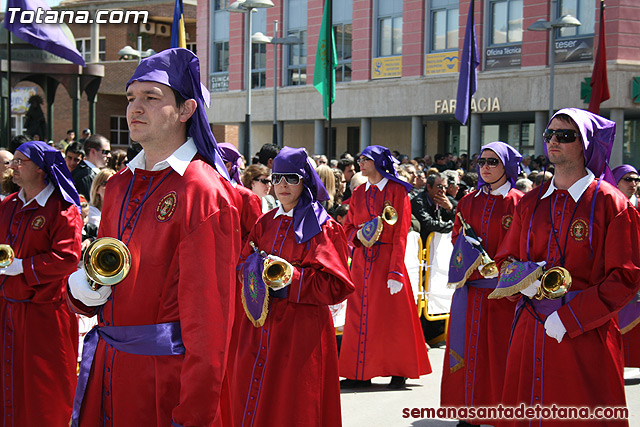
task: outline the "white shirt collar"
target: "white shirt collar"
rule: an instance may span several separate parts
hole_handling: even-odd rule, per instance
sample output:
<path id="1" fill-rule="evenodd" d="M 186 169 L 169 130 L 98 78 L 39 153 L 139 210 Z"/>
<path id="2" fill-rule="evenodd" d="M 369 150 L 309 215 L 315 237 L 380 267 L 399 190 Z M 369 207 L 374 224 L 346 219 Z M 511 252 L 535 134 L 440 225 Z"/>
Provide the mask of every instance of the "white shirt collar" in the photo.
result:
<path id="1" fill-rule="evenodd" d="M 25 200 L 25 194 L 24 189 L 21 188 L 18 194 L 18 198 L 23 202 L 23 207 L 28 205 L 34 200 L 42 207 L 44 207 L 49 198 L 54 191 L 54 187 L 52 183 L 48 183 L 46 187 L 32 199 L 28 201 Z"/>
<path id="2" fill-rule="evenodd" d="M 170 156 L 154 165 L 151 169 L 151 171 L 159 171 L 170 167 L 181 176 L 183 176 L 189 164 L 193 159 L 197 153 L 197 149 L 193 140 L 190 136 L 186 142 L 173 152 Z M 135 169 L 145 170 L 146 157 L 143 149 L 136 157 L 128 163 L 127 167 L 135 174 Z"/>
<path id="3" fill-rule="evenodd" d="M 376 184 L 371 184 L 370 181 L 367 180 L 366 184 L 365 191 L 368 191 L 371 185 L 375 185 L 381 192 L 384 189 L 389 180 L 388 178 L 384 177 Z"/>
<path id="4" fill-rule="evenodd" d="M 595 178 L 594 174 L 586 167 L 587 174 L 586 176 L 578 180 L 573 184 L 567 190 L 575 202 L 577 202 Z M 541 200 L 552 194 L 557 188 L 555 185 L 555 175 L 551 181 L 549 186 L 547 190 L 541 198 Z"/>
<path id="5" fill-rule="evenodd" d="M 274 214 L 274 219 L 281 215 L 291 217 L 293 217 L 293 213 L 295 209 L 296 208 L 291 209 L 289 212 L 285 212 L 282 206 L 283 205 L 280 205 L 275 215 Z"/>
<path id="6" fill-rule="evenodd" d="M 84 162 L 95 172 L 97 173 L 101 170 L 98 167 L 86 159 L 84 159 Z"/>
<path id="7" fill-rule="evenodd" d="M 490 191 L 490 194 L 496 196 L 501 196 L 504 198 L 507 196 L 509 192 L 512 187 L 510 181 L 507 180 L 507 182 L 497 189 L 495 190 Z M 484 187 L 479 191 L 478 191 L 474 197 L 478 197 L 478 195 L 482 192 L 488 193 L 488 187 Z"/>

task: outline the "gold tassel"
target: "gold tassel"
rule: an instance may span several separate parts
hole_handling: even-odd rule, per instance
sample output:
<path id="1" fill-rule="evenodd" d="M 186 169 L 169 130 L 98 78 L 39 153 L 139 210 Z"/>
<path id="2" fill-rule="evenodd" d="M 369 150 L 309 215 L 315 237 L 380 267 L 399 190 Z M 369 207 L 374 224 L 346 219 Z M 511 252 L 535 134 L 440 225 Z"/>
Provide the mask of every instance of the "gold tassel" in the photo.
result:
<path id="1" fill-rule="evenodd" d="M 542 273 L 542 267 L 538 267 L 531 273 L 519 282 L 509 287 L 503 288 L 497 288 L 490 294 L 488 296 L 489 299 L 497 299 L 505 297 L 514 295 L 521 291 L 525 289 L 532 284 L 541 277 Z M 502 276 L 505 267 L 504 264 L 501 273 Z"/>
<path id="2" fill-rule="evenodd" d="M 640 317 L 639 317 L 636 319 L 625 327 L 626 328 L 621 329 L 621 334 L 625 334 L 629 332 L 636 326 L 639 324 L 640 324 Z"/>
<path id="3" fill-rule="evenodd" d="M 450 356 L 454 358 L 457 362 L 454 366 L 450 368 L 450 372 L 453 373 L 457 371 L 465 366 L 464 360 L 454 351 L 450 349 Z"/>
<path id="4" fill-rule="evenodd" d="M 478 257 L 475 261 L 465 273 L 463 280 L 460 281 L 456 283 L 448 282 L 446 286 L 452 289 L 457 289 L 463 286 L 472 273 L 481 265 L 482 261 L 482 258 L 479 254 Z"/>
<path id="5" fill-rule="evenodd" d="M 262 314 L 259 319 L 255 320 L 251 316 L 247 307 L 244 292 L 241 288 L 241 293 L 242 303 L 244 310 L 247 316 L 256 328 L 263 326 L 264 323 L 268 314 L 269 292 L 267 288 L 265 298 L 262 309 Z"/>

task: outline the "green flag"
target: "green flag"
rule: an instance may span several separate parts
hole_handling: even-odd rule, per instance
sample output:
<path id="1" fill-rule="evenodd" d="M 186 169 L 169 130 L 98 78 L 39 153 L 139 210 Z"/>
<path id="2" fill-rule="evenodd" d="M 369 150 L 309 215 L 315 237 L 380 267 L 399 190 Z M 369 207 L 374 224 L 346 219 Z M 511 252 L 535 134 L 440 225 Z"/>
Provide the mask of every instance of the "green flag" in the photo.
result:
<path id="1" fill-rule="evenodd" d="M 331 23 L 331 17 L 329 13 L 329 8 L 331 0 L 326 0 L 324 9 L 323 18 L 318 41 L 314 71 L 313 83 L 315 88 L 323 96 L 323 112 L 326 119 L 329 120 L 329 105 L 335 101 L 335 69 L 337 66 L 337 57 L 336 53 L 335 40 Z M 328 29 L 331 29 L 331 59 L 329 59 L 327 37 Z M 329 87 L 332 89 L 329 94 Z M 329 75 L 329 69 L 331 74 Z"/>

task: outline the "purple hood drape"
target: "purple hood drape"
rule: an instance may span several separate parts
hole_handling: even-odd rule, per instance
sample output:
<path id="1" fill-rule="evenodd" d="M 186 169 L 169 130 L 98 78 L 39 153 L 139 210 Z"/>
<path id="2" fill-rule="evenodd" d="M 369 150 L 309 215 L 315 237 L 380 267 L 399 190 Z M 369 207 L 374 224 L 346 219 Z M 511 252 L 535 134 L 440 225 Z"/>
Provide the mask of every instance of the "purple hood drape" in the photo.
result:
<path id="1" fill-rule="evenodd" d="M 411 192 L 413 190 L 413 186 L 409 183 L 400 179 L 393 165 L 400 162 L 392 156 L 388 148 L 378 145 L 372 145 L 367 147 L 362 151 L 361 155 L 374 161 L 376 169 L 383 177 L 403 185 L 407 192 Z"/>
<path id="2" fill-rule="evenodd" d="M 241 155 L 237 148 L 231 143 L 224 142 L 222 143 L 218 143 L 218 148 L 222 156 L 223 162 L 229 162 L 232 164 L 231 168 L 229 172 L 230 178 L 235 181 L 237 185 L 243 186 L 240 177 L 240 170 L 243 166 L 242 159 Z"/>
<path id="3" fill-rule="evenodd" d="M 521 171 L 521 164 L 522 156 L 516 149 L 505 143 L 500 141 L 495 141 L 481 147 L 480 156 L 483 151 L 488 149 L 494 152 L 501 160 L 504 166 L 506 175 L 513 188 L 515 188 L 515 184 L 519 174 Z M 486 184 L 482 178 L 480 173 L 480 169 L 478 165 L 476 165 L 476 171 L 478 175 L 478 188 L 480 189 Z"/>

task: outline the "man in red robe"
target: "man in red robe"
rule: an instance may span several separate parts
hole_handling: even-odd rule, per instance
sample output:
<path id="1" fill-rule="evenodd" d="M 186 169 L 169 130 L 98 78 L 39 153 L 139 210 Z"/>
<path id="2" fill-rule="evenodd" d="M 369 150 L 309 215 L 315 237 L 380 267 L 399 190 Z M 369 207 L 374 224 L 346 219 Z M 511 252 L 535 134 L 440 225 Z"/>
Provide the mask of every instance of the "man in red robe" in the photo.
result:
<path id="1" fill-rule="evenodd" d="M 520 295 L 507 361 L 502 404 L 508 406 L 524 405 L 549 409 L 553 405 L 565 407 L 625 407 L 625 398 L 622 374 L 623 363 L 621 338 L 616 319 L 617 312 L 634 297 L 640 286 L 640 214 L 617 189 L 607 163 L 615 133 L 615 123 L 587 111 L 569 108 L 560 110 L 553 116 L 544 133 L 545 146 L 550 162 L 555 165 L 555 175 L 551 181 L 525 195 L 516 207 L 512 225 L 496 257 L 498 264 L 502 266 L 501 278 L 494 296 Z M 565 267 L 573 281 L 567 293 L 534 298 L 542 290 L 539 278 L 539 263 L 547 270 L 553 267 Z M 590 419 L 589 425 L 627 425 L 626 420 Z M 535 420 L 535 425 L 555 425 L 556 419 Z M 529 420 L 506 420 L 505 424 L 531 425 Z"/>
<path id="2" fill-rule="evenodd" d="M 371 378 L 379 376 L 392 376 L 389 388 L 400 389 L 405 387 L 406 378 L 417 378 L 432 371 L 409 279 L 404 261 L 407 237 L 411 221 L 411 205 L 407 193 L 413 188 L 410 184 L 399 179 L 389 150 L 381 146 L 368 146 L 357 159 L 363 174 L 369 181 L 355 190 L 350 200 L 350 206 L 345 225 L 348 243 L 355 247 L 352 258 L 351 274 L 356 290 L 348 299 L 347 310 L 340 356 L 340 375 L 347 378 L 341 384 L 341 388 L 371 386 Z M 397 215 L 397 222 L 380 224 L 383 209 L 388 206 L 392 207 Z M 380 228 L 370 221 L 377 222 Z"/>
<path id="3" fill-rule="evenodd" d="M 80 201 L 61 153 L 42 142 L 32 141 L 19 146 L 11 163 L 13 182 L 20 186 L 20 191 L 5 198 L 0 204 L 0 243 L 10 245 L 15 254 L 13 262 L 0 270 L 0 326 L 2 333 L 2 393 L 3 403 L 0 407 L 1 424 L 9 426 L 67 426 L 71 415 L 76 376 L 78 324 L 75 316 L 67 305 L 65 295 L 66 277 L 76 270 L 80 254 L 82 221 L 79 208 Z"/>
<path id="4" fill-rule="evenodd" d="M 91 426 L 230 426 L 230 410 L 227 363 L 234 310 L 236 264 L 239 256 L 240 224 L 235 191 L 228 181 L 228 175 L 218 151 L 204 111 L 210 95 L 200 84 L 199 59 L 187 49 L 168 49 L 142 61 L 127 85 L 127 116 L 131 137 L 145 149 L 128 163 L 128 167 L 110 179 L 107 187 L 99 237 L 115 237 L 125 243 L 131 253 L 131 269 L 124 280 L 112 287 L 104 286 L 95 291 L 90 290 L 82 271 L 69 279 L 72 305 L 85 312 L 97 309 L 98 327 L 86 335 L 72 425 Z"/>

